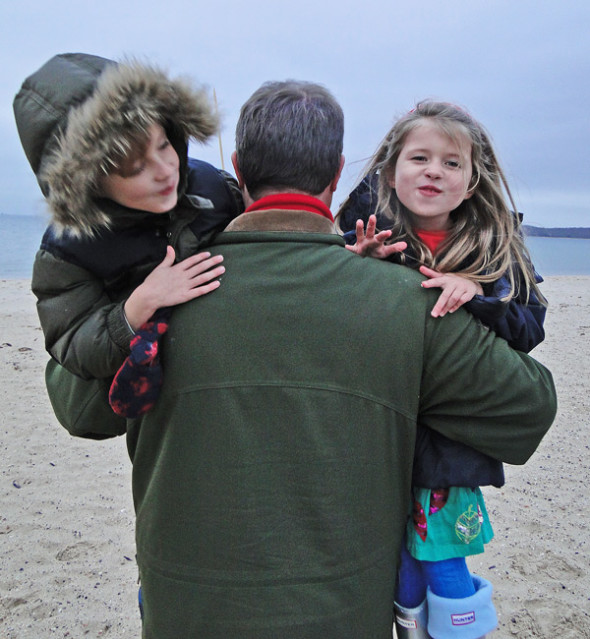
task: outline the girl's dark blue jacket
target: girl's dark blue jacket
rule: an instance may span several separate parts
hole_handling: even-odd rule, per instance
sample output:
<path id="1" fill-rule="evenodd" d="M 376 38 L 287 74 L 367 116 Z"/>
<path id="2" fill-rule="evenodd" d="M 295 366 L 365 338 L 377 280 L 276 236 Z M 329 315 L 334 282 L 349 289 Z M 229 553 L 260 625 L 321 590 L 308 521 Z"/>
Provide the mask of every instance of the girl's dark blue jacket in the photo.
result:
<path id="1" fill-rule="evenodd" d="M 419 427 L 414 458 L 413 485 L 429 488 L 438 488 L 454 486 L 474 486 L 493 485 L 499 487 L 505 483 L 502 463 L 425 427 Z M 504 276 L 495 282 L 483 284 L 484 295 L 477 295 L 463 307 L 475 317 L 509 343 L 512 348 L 527 353 L 544 340 L 543 326 L 546 308 L 531 291 L 528 301 L 519 296 L 507 302 L 500 301 L 509 291 L 509 280 Z M 350 195 L 338 217 L 338 222 L 348 245 L 356 242 L 355 226 L 358 219 L 362 219 L 366 224 L 370 215 L 375 213 L 377 200 L 376 175 L 365 177 Z M 381 230 L 391 228 L 391 222 L 377 213 L 377 227 Z M 411 251 L 405 250 L 406 265 L 418 267 Z M 400 263 L 399 256 L 393 255 L 389 261 Z M 543 282 L 542 278 L 535 273 L 537 283 Z"/>

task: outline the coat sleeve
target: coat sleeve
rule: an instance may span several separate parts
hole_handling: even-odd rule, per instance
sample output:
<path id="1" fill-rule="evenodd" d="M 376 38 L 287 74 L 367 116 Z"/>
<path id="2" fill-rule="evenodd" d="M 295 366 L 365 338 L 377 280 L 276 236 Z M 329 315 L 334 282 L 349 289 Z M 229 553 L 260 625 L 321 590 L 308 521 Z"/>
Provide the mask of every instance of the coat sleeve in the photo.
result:
<path id="1" fill-rule="evenodd" d="M 454 440 L 459 441 L 498 460 L 514 464 L 523 464 L 533 453 L 554 419 L 557 405 L 556 393 L 551 374 L 545 367 L 531 357 L 511 348 L 508 343 L 478 323 L 462 308 L 455 313 L 433 321 L 427 317 L 424 357 L 424 372 L 418 422 Z"/>
<path id="2" fill-rule="evenodd" d="M 123 311 L 124 300 L 112 300 L 107 294 L 103 281 L 87 270 L 56 256 L 41 248 L 36 255 L 33 269 L 32 288 L 37 300 L 37 309 L 45 340 L 45 347 L 52 357 L 70 371 L 85 379 L 110 377 L 115 373 L 129 352 L 129 342 L 134 335 L 126 321 Z"/>
<path id="3" fill-rule="evenodd" d="M 529 352 L 544 340 L 545 334 L 543 327 L 546 313 L 546 308 L 532 291 L 527 301 L 522 294 L 505 303 L 501 298 L 509 294 L 510 286 L 507 278 L 504 276 L 489 286 L 484 287 L 485 292 L 484 296 L 476 295 L 464 308 L 490 328 L 499 336 L 506 340 L 512 348 L 524 352 Z M 538 283 L 543 280 L 539 276 Z"/>

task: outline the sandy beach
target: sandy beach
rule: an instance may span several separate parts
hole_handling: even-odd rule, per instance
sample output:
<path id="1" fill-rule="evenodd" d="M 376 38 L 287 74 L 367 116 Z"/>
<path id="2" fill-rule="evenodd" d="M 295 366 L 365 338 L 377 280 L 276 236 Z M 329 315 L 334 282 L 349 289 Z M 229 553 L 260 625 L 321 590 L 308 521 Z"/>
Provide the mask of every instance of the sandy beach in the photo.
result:
<path id="1" fill-rule="evenodd" d="M 0 280 L 1 333 L 0 338 L 0 447 L 2 456 L 0 496 L 0 639 L 18 639 L 104 637 L 127 639 L 140 637 L 134 542 L 134 517 L 130 483 L 131 469 L 124 438 L 100 442 L 74 439 L 56 422 L 45 393 L 43 373 L 47 358 L 28 280 Z M 547 340 L 532 353 L 552 370 L 558 391 L 559 409 L 556 422 L 530 461 L 523 467 L 507 467 L 507 484 L 501 489 L 484 489 L 495 536 L 486 553 L 470 560 L 472 570 L 493 581 L 500 624 L 493 637 L 590 639 L 590 510 L 587 503 L 590 471 L 590 277 L 548 277 L 541 287 L 551 303 L 546 323 Z"/>

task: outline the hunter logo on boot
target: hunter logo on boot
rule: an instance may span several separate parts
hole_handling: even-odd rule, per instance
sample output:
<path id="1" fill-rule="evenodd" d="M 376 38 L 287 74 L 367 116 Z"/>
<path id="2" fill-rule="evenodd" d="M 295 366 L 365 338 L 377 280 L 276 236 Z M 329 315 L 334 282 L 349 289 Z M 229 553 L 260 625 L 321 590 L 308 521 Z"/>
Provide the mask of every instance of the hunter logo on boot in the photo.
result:
<path id="1" fill-rule="evenodd" d="M 451 617 L 452 625 L 457 626 L 461 626 L 470 624 L 475 622 L 475 612 L 471 612 L 458 614 L 452 614 Z"/>

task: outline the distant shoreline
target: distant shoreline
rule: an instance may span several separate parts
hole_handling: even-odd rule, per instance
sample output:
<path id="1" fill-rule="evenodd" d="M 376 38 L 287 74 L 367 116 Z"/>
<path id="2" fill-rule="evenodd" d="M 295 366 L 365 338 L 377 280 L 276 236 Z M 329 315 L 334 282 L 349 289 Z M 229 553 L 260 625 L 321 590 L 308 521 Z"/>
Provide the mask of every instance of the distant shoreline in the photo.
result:
<path id="1" fill-rule="evenodd" d="M 523 224 L 522 228 L 526 236 L 534 237 L 568 238 L 575 239 L 590 239 L 590 227 L 554 227 L 548 228 Z M 0 212 L 0 221 L 9 220 L 14 222 L 14 218 L 33 218 L 40 228 L 44 229 L 49 220 L 43 217 L 36 215 L 25 216 L 12 214 L 8 213 Z"/>
<path id="2" fill-rule="evenodd" d="M 586 227 L 563 227 L 547 228 L 528 225 L 523 225 L 523 230 L 526 236 L 533 237 L 569 238 L 572 239 L 590 239 L 590 228 Z"/>

